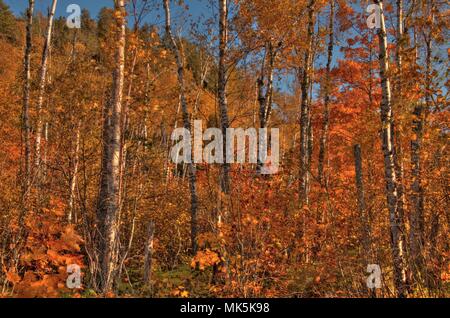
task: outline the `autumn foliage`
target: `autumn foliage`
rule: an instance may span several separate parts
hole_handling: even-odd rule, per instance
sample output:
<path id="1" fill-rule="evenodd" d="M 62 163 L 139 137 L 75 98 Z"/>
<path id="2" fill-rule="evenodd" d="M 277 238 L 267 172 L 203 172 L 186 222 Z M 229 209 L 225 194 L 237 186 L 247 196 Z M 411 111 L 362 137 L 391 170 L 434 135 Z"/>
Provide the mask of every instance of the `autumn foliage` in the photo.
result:
<path id="1" fill-rule="evenodd" d="M 205 128 L 221 127 L 219 71 L 219 22 L 216 8 L 198 20 L 190 15 L 189 1 L 170 1 L 175 46 L 156 17 L 164 17 L 163 1 L 127 1 L 127 15 L 118 9 L 102 8 L 95 19 L 83 9 L 81 29 L 67 29 L 65 17 L 55 17 L 41 115 L 36 109 L 45 32 L 49 18 L 35 11 L 32 32 L 29 117 L 30 173 L 26 169 L 23 60 L 26 42 L 26 17 L 16 17 L 0 2 L 0 36 L 0 297 L 399 297 L 391 222 L 387 194 L 383 131 L 380 107 L 384 99 L 380 69 L 380 50 L 378 32 L 367 28 L 366 1 L 280 0 L 237 0 L 228 2 L 228 40 L 225 51 L 227 113 L 231 127 L 245 128 L 265 126 L 280 129 L 280 170 L 274 175 L 260 175 L 256 164 L 231 164 L 229 194 L 220 186 L 224 176 L 221 164 L 195 163 L 195 181 L 187 164 L 174 164 L 170 157 L 172 130 L 201 119 Z M 448 76 L 448 5 L 441 1 L 385 1 L 388 73 L 391 85 L 397 206 L 404 251 L 405 288 L 407 297 L 448 297 L 450 293 L 449 135 Z M 117 190 L 110 220 L 100 207 L 112 202 L 102 196 L 102 174 L 117 162 Z M 382 288 L 373 292 L 367 288 L 367 264 L 378 264 L 382 270 Z M 82 286 L 71 290 L 66 283 L 68 265 L 80 265 Z M 356 182 L 354 145 L 361 146 L 362 190 Z M 36 124 L 41 117 L 43 129 L 40 160 L 35 161 Z M 307 96 L 307 130 L 303 137 L 300 123 L 302 96 Z M 329 17 L 334 11 L 332 63 L 326 67 L 330 44 Z M 404 33 L 399 36 L 397 4 L 402 2 Z M 111 138 L 111 118 L 119 118 L 116 131 L 120 146 Z M 271 105 L 267 122 L 261 124 L 260 105 Z M 106 143 L 117 146 L 118 155 L 105 158 Z M 117 40 L 125 18 L 127 22 L 124 48 Z M 105 287 L 105 264 L 110 262 L 110 286 Z M 319 161 L 323 133 L 326 137 L 322 165 Z M 199 203 L 192 213 L 193 184 Z M 122 69 L 118 53 L 122 47 L 125 57 Z M 180 82 L 180 61 L 184 74 L 183 90 Z M 302 138 L 308 151 L 301 159 Z M 101 249 L 109 238 L 109 254 Z M 120 99 L 121 112 L 111 106 Z M 123 88 L 117 96 L 122 70 Z"/>

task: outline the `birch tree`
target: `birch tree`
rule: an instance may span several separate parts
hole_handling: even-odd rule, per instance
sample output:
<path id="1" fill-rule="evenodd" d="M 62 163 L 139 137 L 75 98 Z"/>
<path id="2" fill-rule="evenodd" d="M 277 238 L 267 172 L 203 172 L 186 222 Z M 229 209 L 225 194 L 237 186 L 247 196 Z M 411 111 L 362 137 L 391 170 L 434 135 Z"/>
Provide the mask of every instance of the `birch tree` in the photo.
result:
<path id="1" fill-rule="evenodd" d="M 126 179 L 125 172 L 127 164 L 128 146 L 127 133 L 128 135 L 130 123 L 129 111 L 134 82 L 138 59 L 139 45 L 139 26 L 142 20 L 148 12 L 151 2 L 147 0 L 142 0 L 142 5 L 138 7 L 139 0 L 132 0 L 130 4 L 133 18 L 134 20 L 131 37 L 129 45 L 132 49 L 130 70 L 128 73 L 128 86 L 126 90 L 126 96 L 124 102 L 121 121 L 121 128 L 122 134 L 120 158 L 119 197 L 119 211 L 121 211 L 124 204 L 123 196 L 125 196 L 126 188 Z"/>
<path id="2" fill-rule="evenodd" d="M 41 67 L 39 77 L 39 91 L 37 105 L 36 109 L 37 117 L 36 127 L 35 148 L 35 153 L 34 164 L 36 171 L 38 186 L 39 186 L 41 174 L 41 159 L 42 138 L 44 126 L 43 121 L 43 108 L 44 98 L 46 87 L 48 64 L 49 53 L 51 48 L 52 32 L 53 28 L 53 22 L 57 4 L 57 0 L 53 0 L 51 9 L 49 13 L 46 34 L 42 56 Z"/>
<path id="3" fill-rule="evenodd" d="M 23 73 L 24 77 L 23 90 L 22 122 L 22 128 L 24 148 L 24 158 L 22 192 L 22 209 L 19 222 L 21 225 L 26 212 L 31 182 L 31 155 L 30 132 L 30 121 L 29 117 L 30 101 L 31 75 L 31 61 L 32 39 L 32 33 L 33 17 L 35 1 L 33 0 L 29 0 L 29 5 L 27 11 L 26 41 L 24 57 L 24 69 Z"/>
<path id="4" fill-rule="evenodd" d="M 81 130 L 81 121 L 79 121 L 76 128 L 75 144 L 72 151 L 72 157 L 70 161 L 70 167 L 71 169 L 69 179 L 69 191 L 68 210 L 68 214 L 67 216 L 69 224 L 73 222 L 74 216 L 74 211 L 75 193 L 77 182 L 78 173 L 79 165 L 80 140 Z"/>
<path id="5" fill-rule="evenodd" d="M 405 243 L 402 239 L 401 226 L 401 221 L 399 217 L 397 208 L 398 200 L 397 184 L 394 155 L 394 137 L 392 133 L 394 124 L 391 95 L 391 84 L 388 76 L 389 68 L 389 58 L 387 48 L 387 35 L 382 1 L 375 0 L 374 3 L 379 5 L 380 9 L 380 27 L 378 30 L 379 54 L 380 74 L 381 79 L 382 97 L 380 112 L 382 127 L 381 131 L 382 139 L 382 147 L 384 159 L 384 166 L 386 189 L 387 202 L 389 213 L 391 241 L 391 247 L 393 259 L 394 273 L 394 281 L 396 289 L 396 294 L 400 297 L 406 297 L 406 266 L 404 248 Z"/>
<path id="6" fill-rule="evenodd" d="M 424 202 L 425 201 L 422 177 L 422 164 L 421 156 L 423 145 L 423 139 L 426 122 L 426 116 L 431 107 L 432 101 L 431 91 L 432 81 L 432 59 L 433 37 L 433 23 L 435 22 L 434 11 L 434 1 L 428 0 L 422 4 L 423 15 L 427 17 L 431 20 L 431 24 L 425 27 L 422 34 L 425 45 L 425 69 L 424 102 L 418 101 L 413 111 L 412 129 L 413 137 L 411 141 L 411 164 L 412 168 L 411 172 L 412 176 L 411 191 L 410 236 L 410 246 L 411 264 L 413 276 L 418 283 L 423 273 L 424 261 L 423 251 L 425 235 Z"/>
<path id="7" fill-rule="evenodd" d="M 271 40 L 268 40 L 265 45 L 265 54 L 262 63 L 260 74 L 257 80 L 257 85 L 259 109 L 259 118 L 260 128 L 267 128 L 269 123 L 272 111 L 273 95 L 273 82 L 275 66 L 275 60 L 277 56 L 278 51 L 282 44 L 281 40 L 278 44 L 278 48 L 274 47 L 274 46 Z M 262 168 L 264 164 L 258 156 L 257 161 L 257 173 L 260 173 Z"/>
<path id="8" fill-rule="evenodd" d="M 108 292 L 112 289 L 117 261 L 117 220 L 119 188 L 121 139 L 121 119 L 124 79 L 125 55 L 126 29 L 126 21 L 125 0 L 114 0 L 115 18 L 115 62 L 110 100 L 105 104 L 103 134 L 103 148 L 101 168 L 100 188 L 99 195 L 97 213 L 98 232 L 98 258 L 100 279 L 99 288 L 104 293 Z"/>
<path id="9" fill-rule="evenodd" d="M 300 197 L 299 195 L 301 204 L 308 204 L 308 189 L 309 187 L 308 182 L 309 150 L 308 142 L 309 140 L 309 116 L 310 112 L 309 97 L 310 82 L 311 78 L 312 50 L 314 27 L 314 10 L 315 0 L 309 0 L 307 8 L 308 19 L 306 43 L 307 46 L 304 54 L 303 67 L 300 74 L 301 78 L 301 97 L 300 120 Z"/>
<path id="10" fill-rule="evenodd" d="M 363 252 L 365 256 L 365 265 L 373 264 L 374 258 L 372 247 L 371 230 L 371 226 L 365 198 L 365 194 L 363 176 L 362 160 L 361 149 L 361 145 L 358 144 L 354 146 L 355 173 L 355 180 L 357 192 L 357 200 L 360 220 L 361 226 L 361 232 L 362 244 Z M 372 290 L 371 295 L 372 296 L 376 295 Z"/>
<path id="11" fill-rule="evenodd" d="M 218 77 L 218 93 L 220 113 L 221 128 L 223 136 L 223 153 L 225 159 L 227 139 L 226 136 L 226 131 L 229 126 L 228 111 L 226 92 L 227 76 L 226 56 L 228 39 L 228 0 L 219 0 L 219 54 Z M 230 190 L 230 182 L 229 173 L 230 167 L 228 163 L 224 161 L 222 165 L 221 184 L 222 192 L 228 194 Z"/>
<path id="12" fill-rule="evenodd" d="M 406 239 L 405 213 L 404 211 L 406 202 L 405 197 L 404 182 L 403 177 L 404 173 L 403 164 L 403 153 L 401 137 L 402 125 L 400 119 L 398 122 L 398 127 L 392 126 L 392 135 L 395 142 L 394 147 L 394 159 L 397 181 L 397 195 L 398 193 L 397 210 L 401 239 L 404 243 L 403 248 L 403 252 L 406 256 Z M 398 111 L 401 112 L 404 106 L 402 85 L 403 63 L 403 57 L 404 27 L 403 0 L 397 0 L 397 19 L 396 52 L 397 76 L 396 80 L 395 99 Z"/>
<path id="13" fill-rule="evenodd" d="M 163 0 L 166 20 L 166 32 L 170 40 L 171 46 L 174 51 L 176 59 L 178 79 L 182 114 L 184 128 L 191 133 L 191 124 L 186 97 L 185 71 L 184 66 L 183 55 L 176 42 L 172 32 L 170 8 L 169 0 Z M 191 203 L 191 246 L 193 254 L 195 254 L 197 250 L 197 213 L 198 199 L 196 187 L 196 166 L 191 162 L 187 163 Z"/>

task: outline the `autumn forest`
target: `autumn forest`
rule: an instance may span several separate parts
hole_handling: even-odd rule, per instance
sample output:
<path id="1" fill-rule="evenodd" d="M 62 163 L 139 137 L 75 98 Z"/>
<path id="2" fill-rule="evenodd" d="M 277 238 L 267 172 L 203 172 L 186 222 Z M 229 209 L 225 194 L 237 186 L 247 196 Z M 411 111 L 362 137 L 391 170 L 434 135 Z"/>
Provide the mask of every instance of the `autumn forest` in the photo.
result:
<path id="1" fill-rule="evenodd" d="M 449 3 L 444 0 L 203 0 L 101 0 L 98 8 L 63 0 L 0 0 L 0 298 L 136 297 L 143 298 L 427 298 L 450 297 L 449 68 Z M 249 160 L 229 160 L 228 144 L 239 144 Z M 266 141 L 252 140 L 251 131 L 267 132 Z M 173 150 L 182 137 L 189 147 L 179 152 Z M 233 130 L 245 133 L 241 143 L 228 133 Z M 201 156 L 211 149 L 212 163 Z M 267 146 L 265 158 L 261 145 Z M 193 154 L 199 148 L 200 158 Z"/>

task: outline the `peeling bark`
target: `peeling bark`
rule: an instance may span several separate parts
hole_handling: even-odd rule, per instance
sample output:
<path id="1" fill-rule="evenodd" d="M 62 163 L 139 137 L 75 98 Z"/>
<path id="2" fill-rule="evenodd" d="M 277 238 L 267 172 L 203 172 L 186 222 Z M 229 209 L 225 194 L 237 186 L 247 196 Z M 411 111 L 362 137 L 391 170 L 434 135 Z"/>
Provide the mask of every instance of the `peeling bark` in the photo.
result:
<path id="1" fill-rule="evenodd" d="M 394 136 L 392 135 L 394 122 L 393 116 L 390 80 L 388 76 L 389 66 L 389 60 L 387 48 L 387 36 L 382 1 L 373 1 L 380 6 L 380 29 L 378 29 L 380 74 L 381 79 L 382 95 L 381 107 L 380 111 L 382 127 L 381 131 L 382 139 L 382 147 L 384 159 L 384 165 L 387 201 L 389 213 L 391 240 L 391 247 L 393 259 L 394 275 L 394 280 L 397 296 L 402 297 L 406 297 L 407 292 L 406 271 L 406 266 L 404 250 L 404 241 L 402 240 L 401 225 L 401 221 L 399 217 L 397 208 L 398 200 L 397 184 L 394 155 Z"/>
<path id="2" fill-rule="evenodd" d="M 30 132 L 30 121 L 29 117 L 30 101 L 31 77 L 31 61 L 32 39 L 32 34 L 33 16 L 35 1 L 33 0 L 29 0 L 29 6 L 27 10 L 26 42 L 24 57 L 24 78 L 23 95 L 22 118 L 22 127 L 24 154 L 23 178 L 22 185 L 22 210 L 19 219 L 19 223 L 21 227 L 28 208 L 28 200 L 31 183 L 31 155 Z"/>
<path id="3" fill-rule="evenodd" d="M 103 149 L 100 188 L 97 212 L 97 219 L 99 235 L 98 240 L 98 256 L 100 275 L 99 289 L 104 293 L 111 291 L 117 264 L 117 219 L 119 191 L 120 162 L 121 142 L 121 117 L 124 81 L 126 18 L 125 5 L 124 0 L 115 0 L 114 4 L 116 15 L 115 33 L 116 37 L 115 68 L 113 72 L 113 80 L 111 94 L 111 99 L 107 102 L 105 106 L 103 134 Z"/>

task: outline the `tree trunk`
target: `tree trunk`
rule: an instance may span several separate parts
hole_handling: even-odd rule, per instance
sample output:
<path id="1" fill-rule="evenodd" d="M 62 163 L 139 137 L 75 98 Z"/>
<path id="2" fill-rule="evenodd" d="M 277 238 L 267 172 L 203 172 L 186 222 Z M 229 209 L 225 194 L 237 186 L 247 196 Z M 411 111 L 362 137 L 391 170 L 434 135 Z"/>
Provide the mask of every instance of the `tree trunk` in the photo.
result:
<path id="1" fill-rule="evenodd" d="M 31 61 L 32 39 L 32 34 L 33 16 L 35 1 L 33 0 L 29 0 L 29 6 L 27 10 L 26 42 L 24 58 L 24 78 L 23 97 L 22 120 L 22 128 L 24 148 L 24 159 L 22 189 L 22 207 L 21 214 L 19 218 L 19 224 L 22 226 L 24 218 L 28 209 L 28 199 L 31 183 L 31 156 L 30 133 L 30 122 L 29 118 L 30 100 L 31 72 Z"/>
<path id="2" fill-rule="evenodd" d="M 42 145 L 43 123 L 43 116 L 42 111 L 44 99 L 46 84 L 48 65 L 48 60 L 49 52 L 51 48 L 51 44 L 53 24 L 54 15 L 56 10 L 57 0 L 53 0 L 51 10 L 49 14 L 46 35 L 46 39 L 44 45 L 42 57 L 41 67 L 39 79 L 39 92 L 36 112 L 37 112 L 36 134 L 35 143 L 35 154 L 34 163 L 36 172 L 38 187 L 40 187 L 41 169 L 41 151 Z"/>
<path id="3" fill-rule="evenodd" d="M 164 0 L 164 4 L 166 19 L 166 32 L 169 37 L 173 49 L 175 54 L 178 71 L 178 78 L 180 93 L 181 105 L 184 128 L 191 132 L 190 114 L 189 113 L 185 93 L 184 66 L 183 57 L 172 33 L 171 24 L 169 0 Z M 189 180 L 189 184 L 191 200 L 191 243 L 192 253 L 196 255 L 197 249 L 197 234 L 198 230 L 197 219 L 198 199 L 196 185 L 196 167 L 192 161 L 187 163 Z"/>
<path id="4" fill-rule="evenodd" d="M 80 139 L 81 121 L 79 121 L 77 125 L 76 131 L 76 135 L 75 146 L 73 150 L 73 157 L 71 161 L 71 166 L 72 170 L 70 176 L 69 189 L 68 212 L 68 222 L 71 223 L 73 222 L 74 212 L 74 208 L 75 192 L 77 180 L 79 163 Z"/>
<path id="5" fill-rule="evenodd" d="M 357 198 L 359 214 L 361 225 L 361 231 L 362 245 L 363 251 L 365 258 L 365 264 L 364 271 L 368 265 L 374 263 L 374 257 L 372 248 L 371 235 L 371 230 L 370 221 L 366 207 L 363 178 L 362 165 L 361 146 L 358 144 L 354 146 L 355 172 L 355 177 L 357 193 Z M 369 293 L 371 297 L 375 297 L 376 293 L 373 290 Z"/>
<path id="6" fill-rule="evenodd" d="M 144 284 L 146 284 L 150 285 L 151 281 L 152 264 L 153 246 L 153 245 L 155 226 L 153 221 L 150 221 L 148 225 L 147 234 L 147 239 L 145 247 L 144 266 Z"/>
<path id="7" fill-rule="evenodd" d="M 420 282 L 423 277 L 424 260 L 423 249 L 425 243 L 424 240 L 425 225 L 424 214 L 424 190 L 422 184 L 422 167 L 421 156 L 426 112 L 430 109 L 431 101 L 430 88 L 431 90 L 431 62 L 432 46 L 431 39 L 426 39 L 426 61 L 425 106 L 420 102 L 414 107 L 412 125 L 413 139 L 411 142 L 411 163 L 412 169 L 411 173 L 412 177 L 411 192 L 410 235 L 410 248 L 411 264 L 413 276 L 416 283 Z"/>
<path id="8" fill-rule="evenodd" d="M 116 15 L 115 35 L 116 39 L 115 68 L 113 74 L 113 80 L 110 100 L 105 105 L 103 136 L 103 148 L 100 187 L 97 214 L 97 218 L 99 234 L 98 241 L 98 251 L 100 274 L 100 283 L 99 288 L 104 293 L 110 292 L 112 288 L 117 262 L 117 218 L 119 190 L 120 162 L 121 140 L 121 119 L 124 79 L 126 20 L 126 16 L 124 0 L 115 0 L 114 4 Z"/>
<path id="9" fill-rule="evenodd" d="M 136 66 L 138 57 L 139 43 L 139 33 L 138 35 L 140 21 L 146 8 L 146 4 L 145 3 L 138 13 L 136 0 L 132 2 L 133 9 L 134 23 L 132 34 L 135 38 L 136 43 L 132 51 L 132 61 L 129 73 L 128 74 L 129 79 L 128 83 L 127 92 L 123 107 L 121 119 L 121 128 L 122 132 L 121 141 L 120 164 L 119 191 L 119 214 L 121 213 L 124 202 L 123 201 L 123 197 L 125 196 L 126 186 L 126 178 L 125 173 L 127 162 L 128 147 L 127 142 L 127 137 L 129 125 L 129 107 L 131 100 L 131 93 L 132 95 Z M 148 87 L 147 86 L 145 93 L 147 99 Z M 149 79 L 148 77 L 146 84 L 148 86 Z"/>
<path id="10" fill-rule="evenodd" d="M 120 161 L 119 190 L 119 214 L 121 213 L 124 202 L 123 198 L 125 197 L 126 187 L 126 178 L 125 174 L 127 163 L 127 156 L 128 152 L 127 137 L 129 125 L 129 118 L 128 114 L 132 91 L 134 74 L 137 60 L 137 48 L 135 48 L 133 54 L 132 63 L 129 75 L 129 80 L 127 92 L 124 103 L 123 108 L 121 122 L 121 142 Z"/>
<path id="11" fill-rule="evenodd" d="M 415 283 L 425 283 L 428 275 L 426 269 L 424 256 L 425 250 L 425 230 L 424 207 L 425 198 L 422 180 L 422 163 L 421 159 L 423 136 L 425 132 L 426 119 L 427 115 L 431 108 L 432 100 L 431 90 L 432 88 L 432 60 L 434 13 L 434 1 L 427 1 L 423 3 L 424 9 L 424 15 L 431 18 L 431 22 L 426 26 L 422 33 L 424 39 L 426 52 L 425 57 L 425 86 L 424 90 L 425 104 L 418 102 L 415 107 L 413 113 L 412 127 L 413 137 L 411 141 L 411 163 L 412 167 L 411 202 L 410 225 L 410 256 L 412 273 Z M 439 220 L 432 217 L 431 222 Z M 415 43 L 418 39 L 415 36 Z"/>
<path id="12" fill-rule="evenodd" d="M 358 144 L 354 146 L 355 168 L 357 195 L 358 208 L 360 215 L 363 231 L 362 229 L 363 236 L 362 234 L 363 241 L 362 239 L 363 247 L 367 256 L 367 264 L 371 259 L 372 255 L 371 251 L 369 219 L 367 213 L 364 192 L 361 151 L 361 146 Z"/>
<path id="13" fill-rule="evenodd" d="M 273 91 L 273 81 L 274 65 L 276 56 L 276 52 L 270 40 L 266 44 L 266 49 L 265 56 L 263 60 L 261 69 L 261 73 L 257 81 L 258 98 L 259 108 L 259 114 L 260 128 L 267 128 L 270 118 L 272 109 Z M 261 170 L 264 164 L 258 156 L 257 161 L 257 174 L 261 173 Z M 267 77 L 266 74 L 266 62 L 267 64 Z M 266 81 L 266 76 L 267 78 L 267 84 Z M 259 153 L 259 146 L 258 151 Z"/>
<path id="14" fill-rule="evenodd" d="M 320 141 L 319 155 L 318 164 L 318 178 L 321 185 L 325 184 L 324 183 L 324 165 L 325 157 L 327 153 L 327 146 L 329 125 L 330 109 L 329 111 L 330 97 L 330 93 L 331 85 L 330 81 L 331 71 L 331 64 L 333 59 L 334 39 L 334 23 L 335 1 L 331 0 L 330 6 L 329 27 L 329 32 L 328 51 L 327 55 L 326 76 L 324 83 L 325 84 L 324 95 L 324 110 L 322 128 L 322 133 Z"/>
<path id="15" fill-rule="evenodd" d="M 380 78 L 381 76 L 382 96 L 381 107 L 380 111 L 382 126 L 382 145 L 383 151 L 387 201 L 389 213 L 391 239 L 394 273 L 394 280 L 397 297 L 406 297 L 406 267 L 404 251 L 404 244 L 401 233 L 401 220 L 399 219 L 397 207 L 398 201 L 397 184 L 394 157 L 394 139 L 392 134 L 394 121 L 393 118 L 390 81 L 388 77 L 389 65 L 389 58 L 387 50 L 387 36 L 382 1 L 373 1 L 380 6 L 380 29 L 378 30 L 379 46 Z"/>
<path id="16" fill-rule="evenodd" d="M 301 101 L 300 128 L 300 201 L 301 205 L 308 204 L 308 161 L 309 156 L 308 152 L 309 118 L 309 97 L 308 99 L 310 84 L 310 73 L 312 54 L 312 46 L 314 27 L 314 8 L 315 0 L 309 0 L 308 7 L 308 16 L 307 39 L 306 38 L 307 46 L 304 56 L 304 66 L 301 75 L 301 89 L 302 99 Z"/>
<path id="17" fill-rule="evenodd" d="M 230 165 L 225 161 L 226 153 L 226 146 L 227 142 L 226 133 L 229 124 L 226 91 L 227 78 L 226 59 L 226 54 L 228 39 L 228 27 L 227 23 L 228 7 L 227 0 L 219 0 L 219 49 L 218 84 L 218 93 L 220 113 L 221 128 L 223 136 L 223 151 L 224 161 L 222 165 L 221 188 L 223 193 L 229 194 L 230 188 L 230 180 L 229 175 Z"/>
<path id="18" fill-rule="evenodd" d="M 403 164 L 403 151 L 401 137 L 402 126 L 399 120 L 397 128 L 393 123 L 392 128 L 392 137 L 395 141 L 394 147 L 394 159 L 397 182 L 397 196 L 398 194 L 397 211 L 401 240 L 404 241 L 402 254 L 407 255 L 407 237 L 405 221 L 405 209 L 406 203 L 404 182 L 403 177 L 404 173 Z M 396 60 L 397 66 L 396 95 L 397 110 L 402 111 L 403 105 L 402 74 L 403 74 L 402 69 L 403 65 L 402 50 L 404 33 L 403 20 L 403 0 L 397 0 L 397 31 Z M 409 286 L 409 279 L 407 275 L 407 282 Z M 405 267 L 409 263 L 405 261 Z"/>

